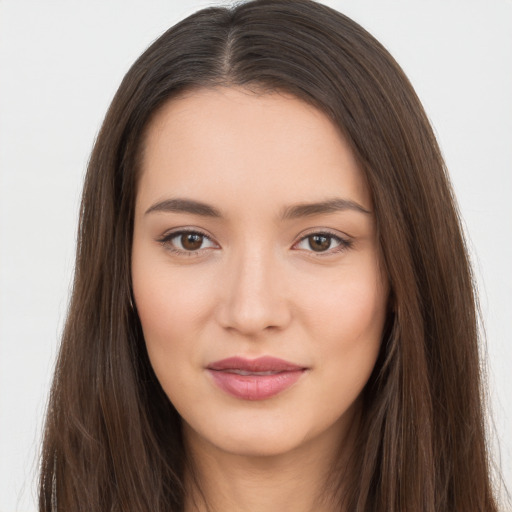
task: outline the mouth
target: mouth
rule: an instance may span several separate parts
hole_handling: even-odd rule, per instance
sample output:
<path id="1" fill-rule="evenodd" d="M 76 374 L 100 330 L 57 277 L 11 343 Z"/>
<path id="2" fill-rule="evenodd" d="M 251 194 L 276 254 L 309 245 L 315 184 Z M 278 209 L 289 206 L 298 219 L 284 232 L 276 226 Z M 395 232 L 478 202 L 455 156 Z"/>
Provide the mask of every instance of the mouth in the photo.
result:
<path id="1" fill-rule="evenodd" d="M 228 358 L 209 364 L 206 369 L 210 374 L 215 385 L 225 392 L 236 398 L 246 400 L 264 400 L 280 394 L 289 388 L 298 381 L 308 368 L 280 359 L 268 356 L 255 359 L 247 359 L 239 357 Z"/>

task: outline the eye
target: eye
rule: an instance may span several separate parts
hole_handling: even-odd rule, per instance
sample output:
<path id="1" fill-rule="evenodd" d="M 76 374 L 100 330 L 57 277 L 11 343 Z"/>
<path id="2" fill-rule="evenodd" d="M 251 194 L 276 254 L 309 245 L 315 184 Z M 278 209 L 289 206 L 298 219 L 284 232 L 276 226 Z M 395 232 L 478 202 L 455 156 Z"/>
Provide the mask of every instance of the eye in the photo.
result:
<path id="1" fill-rule="evenodd" d="M 158 240 L 165 248 L 173 252 L 184 254 L 194 254 L 203 249 L 214 248 L 218 247 L 210 238 L 201 232 L 193 231 L 176 231 L 166 235 Z"/>
<path id="2" fill-rule="evenodd" d="M 339 252 L 351 247 L 352 242 L 331 233 L 320 232 L 318 233 L 312 233 L 302 238 L 294 247 L 302 250 L 311 251 L 317 253 L 328 253 L 330 254 Z"/>

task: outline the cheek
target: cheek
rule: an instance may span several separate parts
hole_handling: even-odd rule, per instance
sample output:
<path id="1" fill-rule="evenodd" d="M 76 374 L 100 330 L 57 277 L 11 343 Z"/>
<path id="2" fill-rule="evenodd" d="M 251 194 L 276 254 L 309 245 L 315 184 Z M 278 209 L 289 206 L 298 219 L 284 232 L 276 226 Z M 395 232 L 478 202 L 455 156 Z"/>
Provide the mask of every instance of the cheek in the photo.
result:
<path id="1" fill-rule="evenodd" d="M 157 251 L 149 244 L 139 241 L 135 236 L 132 254 L 132 279 L 134 296 L 140 319 L 148 341 L 168 339 L 180 340 L 172 336 L 172 332 L 191 332 L 198 323 L 201 316 L 207 308 L 207 304 L 211 299 L 212 289 L 206 278 L 208 274 L 207 269 L 201 272 L 196 266 L 192 265 L 185 269 L 176 269 L 170 261 L 168 255 L 163 251 Z"/>
<path id="2" fill-rule="evenodd" d="M 387 287 L 378 270 L 377 265 L 368 263 L 355 267 L 351 266 L 336 273 L 329 279 L 317 280 L 304 288 L 315 292 L 302 294 L 304 307 L 309 313 L 308 317 L 311 331 L 321 332 L 329 339 L 333 338 L 346 341 L 348 345 L 353 344 L 357 345 L 365 340 L 372 341 L 376 338 L 380 340 L 386 314 L 388 292 Z"/>
<path id="3" fill-rule="evenodd" d="M 380 349 L 387 308 L 387 287 L 377 273 L 373 272 L 360 273 L 354 272 L 347 276 L 341 276 L 339 280 L 323 284 L 323 288 L 315 293 L 316 301 L 309 302 L 308 331 L 317 333 L 317 344 L 314 349 L 325 376 L 333 385 L 332 389 L 337 391 L 343 389 L 344 396 L 348 398 L 357 396 L 366 383 L 374 367 Z"/>
<path id="4" fill-rule="evenodd" d="M 196 323 L 194 317 L 194 309 L 191 302 L 184 296 L 177 300 L 172 287 L 166 286 L 166 282 L 161 279 L 154 281 L 148 279 L 137 282 L 135 275 L 133 283 L 135 301 L 142 326 L 148 356 L 154 372 L 160 384 L 171 402 L 178 408 L 180 404 L 180 398 L 185 404 L 193 401 L 193 397 L 198 391 L 190 387 L 190 378 L 187 369 L 193 366 L 194 356 L 192 340 Z"/>
<path id="5" fill-rule="evenodd" d="M 182 370 L 198 359 L 194 351 L 197 347 L 193 340 L 197 339 L 202 316 L 207 308 L 206 301 L 208 297 L 204 283 L 196 273 L 174 272 L 168 261 L 163 261 L 161 256 L 156 257 L 150 252 L 135 248 L 132 255 L 132 276 L 134 299 L 142 326 L 148 354 L 155 373 L 166 391 L 175 387 L 175 384 L 183 379 Z"/>

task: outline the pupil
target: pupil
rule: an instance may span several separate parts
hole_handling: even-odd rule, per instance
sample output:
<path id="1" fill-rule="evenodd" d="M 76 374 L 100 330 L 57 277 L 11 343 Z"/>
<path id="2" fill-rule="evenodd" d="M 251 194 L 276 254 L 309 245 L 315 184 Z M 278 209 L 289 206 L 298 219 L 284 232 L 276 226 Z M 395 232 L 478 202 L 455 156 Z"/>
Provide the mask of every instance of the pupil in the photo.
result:
<path id="1" fill-rule="evenodd" d="M 319 252 L 322 251 L 329 249 L 330 245 L 330 237 L 329 237 L 322 235 L 314 235 L 310 237 L 309 238 L 309 244 L 312 250 Z"/>
<path id="2" fill-rule="evenodd" d="M 190 250 L 196 250 L 200 248 L 202 244 L 203 239 L 202 235 L 192 233 L 182 235 L 181 240 L 182 245 L 185 249 Z"/>

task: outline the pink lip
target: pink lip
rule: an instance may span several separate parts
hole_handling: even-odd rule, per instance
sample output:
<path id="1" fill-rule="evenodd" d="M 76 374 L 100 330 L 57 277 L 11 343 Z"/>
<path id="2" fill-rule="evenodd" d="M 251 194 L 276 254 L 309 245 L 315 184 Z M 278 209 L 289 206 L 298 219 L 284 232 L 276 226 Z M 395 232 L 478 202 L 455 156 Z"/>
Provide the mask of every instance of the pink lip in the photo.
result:
<path id="1" fill-rule="evenodd" d="M 255 359 L 247 359 L 239 357 L 232 357 L 209 364 L 207 368 L 217 386 L 234 397 L 247 400 L 263 400 L 278 394 L 292 386 L 308 369 L 275 357 L 265 356 Z M 273 372 L 262 376 L 261 372 Z"/>

